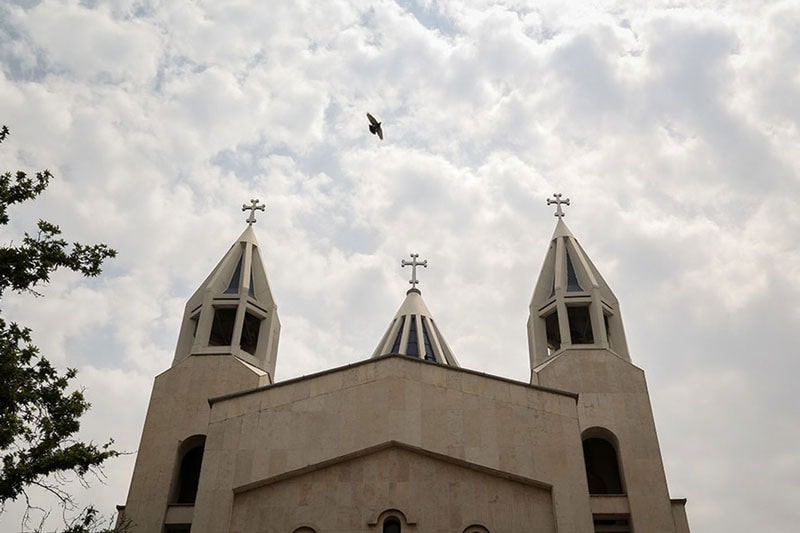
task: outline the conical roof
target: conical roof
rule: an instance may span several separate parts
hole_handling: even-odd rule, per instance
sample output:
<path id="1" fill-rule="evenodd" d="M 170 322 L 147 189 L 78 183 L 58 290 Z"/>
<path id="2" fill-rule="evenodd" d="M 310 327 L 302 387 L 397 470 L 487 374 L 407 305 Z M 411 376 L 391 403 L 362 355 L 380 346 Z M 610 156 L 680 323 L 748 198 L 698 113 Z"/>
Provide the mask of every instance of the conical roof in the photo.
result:
<path id="1" fill-rule="evenodd" d="M 406 297 L 374 352 L 373 357 L 391 354 L 398 354 L 434 362 L 459 367 L 458 363 L 440 332 L 436 323 L 426 305 L 418 288 L 412 288 L 406 292 Z"/>
<path id="2" fill-rule="evenodd" d="M 609 349 L 625 359 L 630 360 L 617 298 L 587 254 L 561 217 L 559 217 L 531 300 L 528 327 L 529 344 L 532 364 L 534 368 L 566 349 L 587 348 L 604 348 Z"/>
<path id="3" fill-rule="evenodd" d="M 280 326 L 276 303 L 272 294 L 257 240 L 251 224 L 242 233 L 187 302 L 173 365 L 191 355 L 230 354 L 267 372 L 273 378 Z"/>
<path id="4" fill-rule="evenodd" d="M 248 225 L 226 254 L 218 263 L 190 299 L 191 302 L 205 293 L 236 295 L 243 294 L 260 301 L 268 302 L 268 306 L 274 303 L 266 272 L 262 261 L 259 245 L 252 225 Z"/>

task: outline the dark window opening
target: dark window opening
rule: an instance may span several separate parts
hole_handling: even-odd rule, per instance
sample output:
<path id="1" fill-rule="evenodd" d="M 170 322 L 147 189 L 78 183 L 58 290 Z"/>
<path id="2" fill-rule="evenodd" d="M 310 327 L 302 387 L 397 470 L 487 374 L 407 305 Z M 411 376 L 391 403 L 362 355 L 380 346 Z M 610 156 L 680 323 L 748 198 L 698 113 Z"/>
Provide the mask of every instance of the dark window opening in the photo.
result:
<path id="1" fill-rule="evenodd" d="M 561 346 L 561 339 L 558 318 L 557 312 L 555 310 L 544 318 L 545 322 L 547 345 L 551 353 L 552 352 L 559 350 Z"/>
<path id="2" fill-rule="evenodd" d="M 251 354 L 255 355 L 260 330 L 261 320 L 257 317 L 249 312 L 246 312 L 245 314 L 240 342 L 241 349 Z"/>
<path id="3" fill-rule="evenodd" d="M 250 297 L 255 298 L 254 283 L 254 277 L 252 268 L 251 266 L 250 277 L 249 288 L 248 293 Z"/>
<path id="4" fill-rule="evenodd" d="M 204 445 L 200 445 L 192 448 L 185 453 L 181 461 L 178 480 L 175 503 L 182 504 L 194 504 L 198 488 L 201 468 L 204 450 Z"/>
<path id="5" fill-rule="evenodd" d="M 454 358 L 442 335 L 435 322 L 430 318 L 430 322 L 433 331 L 439 341 L 439 346 L 441 350 L 440 356 L 442 357 L 442 362 L 446 363 L 450 362 L 454 360 Z"/>
<path id="6" fill-rule="evenodd" d="M 411 314 L 411 318 L 409 330 L 409 336 L 407 346 L 406 354 L 410 356 L 419 356 L 419 351 L 417 335 L 416 316 Z"/>
<path id="7" fill-rule="evenodd" d="M 589 305 L 582 306 L 568 306 L 567 309 L 571 340 L 572 344 L 593 344 L 594 341 L 589 310 Z"/>
<path id="8" fill-rule="evenodd" d="M 434 350 L 430 339 L 428 330 L 424 319 L 422 319 L 423 341 L 424 339 L 425 357 L 424 355 L 425 360 L 432 361 L 436 362 L 436 358 Z"/>
<path id="9" fill-rule="evenodd" d="M 191 529 L 191 524 L 169 524 L 164 527 L 164 533 L 190 533 Z"/>
<path id="10" fill-rule="evenodd" d="M 609 315 L 608 315 L 604 313 L 603 316 L 604 320 L 604 324 L 606 336 L 607 341 L 610 348 L 613 348 L 612 339 L 610 332 L 609 319 Z"/>
<path id="11" fill-rule="evenodd" d="M 620 471 L 615 448 L 609 441 L 601 438 L 588 438 L 583 441 L 584 460 L 590 494 L 623 494 Z"/>
<path id="12" fill-rule="evenodd" d="M 398 330 L 397 335 L 392 348 L 391 353 L 395 354 L 399 353 L 405 321 L 405 316 L 402 316 Z"/>
<path id="13" fill-rule="evenodd" d="M 388 518 L 383 525 L 383 533 L 401 533 L 401 526 L 399 521 L 395 518 Z"/>
<path id="14" fill-rule="evenodd" d="M 567 292 L 579 292 L 583 290 L 578 280 L 569 252 L 567 252 L 566 255 L 567 277 Z"/>
<path id="15" fill-rule="evenodd" d="M 236 313 L 236 308 L 216 308 L 214 314 L 209 341 L 209 346 L 229 346 L 231 343 Z"/>
<path id="16" fill-rule="evenodd" d="M 595 533 L 630 533 L 631 531 L 629 516 L 627 515 L 603 514 L 594 514 L 593 519 L 594 529 Z"/>
<path id="17" fill-rule="evenodd" d="M 240 282 L 242 266 L 243 258 L 241 255 L 231 279 L 228 288 L 223 292 L 226 294 L 234 294 L 238 293 Z"/>

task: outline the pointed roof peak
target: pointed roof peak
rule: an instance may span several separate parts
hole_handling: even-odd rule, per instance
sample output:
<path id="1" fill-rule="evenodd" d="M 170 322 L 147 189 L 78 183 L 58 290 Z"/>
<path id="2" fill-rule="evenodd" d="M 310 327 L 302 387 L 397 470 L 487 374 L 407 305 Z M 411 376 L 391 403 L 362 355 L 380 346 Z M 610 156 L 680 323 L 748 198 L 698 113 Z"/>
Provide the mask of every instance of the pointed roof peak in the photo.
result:
<path id="1" fill-rule="evenodd" d="M 555 205 L 556 209 L 554 216 L 558 218 L 551 241 L 561 237 L 576 239 L 564 221 L 564 218 L 566 214 L 562 209 L 562 205 L 570 206 L 570 199 L 568 198 L 562 200 L 562 193 L 554 193 L 552 198 L 547 198 L 546 201 L 547 205 Z"/>
<path id="2" fill-rule="evenodd" d="M 404 300 L 395 316 L 397 318 L 406 315 L 415 315 L 430 316 L 431 314 L 426 305 L 419 290 L 420 289 L 413 288 L 406 291 L 406 297 Z"/>
<path id="3" fill-rule="evenodd" d="M 442 336 L 418 288 L 408 289 L 404 300 L 391 322 L 387 330 L 373 354 L 373 358 L 389 354 L 403 355 L 441 364 L 459 367 L 459 365 L 447 343 Z"/>
<path id="4" fill-rule="evenodd" d="M 173 365 L 186 357 L 211 353 L 232 355 L 267 372 L 272 380 L 274 371 L 280 325 L 277 314 L 277 305 L 272 294 L 260 249 L 252 224 L 255 220 L 248 219 L 248 225 L 188 301 L 185 310 L 183 323 L 175 354 Z M 253 208 L 258 209 L 257 200 L 253 200 Z"/>
<path id="5" fill-rule="evenodd" d="M 556 205 L 558 218 L 530 304 L 530 315 L 528 323 L 529 349 L 533 368 L 564 350 L 579 348 L 607 349 L 630 361 L 617 298 L 581 245 L 563 220 L 564 213 L 560 211 L 561 204 L 568 204 L 569 200 L 561 200 L 560 194 L 555 194 L 556 200 L 548 199 L 546 203 Z"/>
<path id="6" fill-rule="evenodd" d="M 252 225 L 248 223 L 248 225 L 237 240 L 237 242 L 244 243 L 248 243 L 258 245 L 258 242 Z"/>
<path id="7" fill-rule="evenodd" d="M 563 218 L 559 218 L 554 230 L 551 240 L 553 240 L 562 237 L 566 237 L 570 238 L 575 239 L 575 238 L 571 231 L 564 221 Z"/>
<path id="8" fill-rule="evenodd" d="M 401 260 L 401 266 L 412 266 L 412 288 L 407 290 L 405 298 L 373 354 L 373 358 L 389 354 L 397 354 L 453 366 L 459 366 L 449 347 L 442 336 L 429 310 L 422 297 L 421 292 L 416 286 L 416 266 L 422 266 L 427 267 L 427 261 L 417 262 L 418 254 L 411 254 L 412 261 Z"/>

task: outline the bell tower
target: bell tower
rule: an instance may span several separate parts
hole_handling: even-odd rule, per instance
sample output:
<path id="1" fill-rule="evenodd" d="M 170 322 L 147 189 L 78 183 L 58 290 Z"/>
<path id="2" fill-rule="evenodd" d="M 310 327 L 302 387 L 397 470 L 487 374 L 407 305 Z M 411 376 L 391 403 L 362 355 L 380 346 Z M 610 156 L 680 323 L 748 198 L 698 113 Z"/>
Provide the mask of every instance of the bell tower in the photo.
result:
<path id="1" fill-rule="evenodd" d="M 685 500 L 670 500 L 644 372 L 633 364 L 628 349 L 618 300 L 564 221 L 563 205 L 569 205 L 569 200 L 556 193 L 547 203 L 555 205 L 557 221 L 531 301 L 528 334 L 532 384 L 578 393 L 578 416 L 583 449 L 587 493 L 590 501 L 595 531 L 667 533 L 689 531 L 684 507 Z"/>
<path id="2" fill-rule="evenodd" d="M 422 292 L 415 286 L 419 283 L 416 271 L 418 265 L 427 268 L 427 260 L 417 262 L 418 254 L 410 254 L 412 261 L 401 260 L 401 267 L 412 266 L 412 276 L 409 282 L 413 287 L 406 292 L 406 297 L 374 352 L 372 358 L 390 354 L 402 355 L 444 365 L 459 367 L 459 364 L 441 333 L 422 297 Z"/>
<path id="3" fill-rule="evenodd" d="M 558 219 L 531 301 L 528 325 L 528 338 L 532 369 L 567 349 L 607 349 L 625 360 L 630 361 L 618 300 L 597 269 L 563 220 L 565 214 L 561 208 L 562 204 L 569 205 L 569 199 L 561 200 L 561 194 L 555 194 L 555 200 L 548 199 L 548 204 L 555 204 L 557 208 L 555 215 Z"/>
<path id="4" fill-rule="evenodd" d="M 190 531 L 203 461 L 210 414 L 209 399 L 273 383 L 280 326 L 275 301 L 271 292 L 260 250 L 253 228 L 255 211 L 265 209 L 253 199 L 250 206 L 244 205 L 242 210 L 250 210 L 246 228 L 187 303 L 171 367 L 155 378 L 126 505 L 120 509 L 120 523 L 130 525 L 132 531 L 181 533 Z"/>
<path id="5" fill-rule="evenodd" d="M 192 355 L 231 355 L 267 373 L 271 384 L 274 380 L 274 373 L 280 327 L 276 304 L 271 291 L 253 227 L 255 210 L 266 208 L 255 200 L 251 200 L 251 206 L 243 205 L 242 209 L 251 211 L 248 226 L 186 304 L 173 365 Z"/>

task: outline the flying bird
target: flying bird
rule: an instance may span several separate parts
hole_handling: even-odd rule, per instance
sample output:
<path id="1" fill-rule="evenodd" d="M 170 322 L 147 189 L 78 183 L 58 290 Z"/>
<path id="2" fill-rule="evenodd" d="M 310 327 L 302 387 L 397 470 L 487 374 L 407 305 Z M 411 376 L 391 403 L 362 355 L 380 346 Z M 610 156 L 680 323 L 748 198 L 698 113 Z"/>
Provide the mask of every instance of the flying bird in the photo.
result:
<path id="1" fill-rule="evenodd" d="M 383 141 L 383 134 L 381 126 L 381 122 L 377 121 L 374 116 L 373 117 L 370 113 L 366 113 L 367 117 L 370 123 L 369 130 L 372 134 L 376 134 Z"/>

